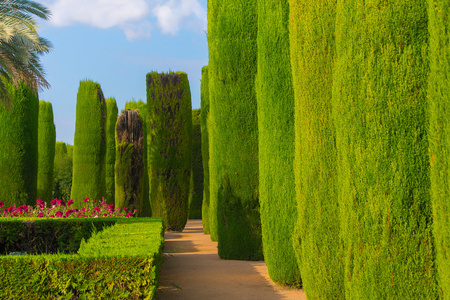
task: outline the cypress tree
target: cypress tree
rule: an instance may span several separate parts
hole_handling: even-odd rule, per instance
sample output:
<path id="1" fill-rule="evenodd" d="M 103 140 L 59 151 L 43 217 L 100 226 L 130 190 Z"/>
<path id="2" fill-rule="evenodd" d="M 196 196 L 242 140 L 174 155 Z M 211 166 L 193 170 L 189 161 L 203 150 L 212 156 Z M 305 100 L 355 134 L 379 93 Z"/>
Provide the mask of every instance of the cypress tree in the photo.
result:
<path id="1" fill-rule="evenodd" d="M 300 272 L 298 268 L 293 247 L 292 234 L 297 218 L 293 159 L 294 151 L 294 92 L 292 84 L 289 44 L 289 0 L 259 0 L 258 5 L 258 67 L 256 87 L 258 114 L 259 172 L 259 200 L 261 208 L 261 221 L 264 256 L 270 278 L 275 282 L 297 286 L 300 282 Z"/>
<path id="2" fill-rule="evenodd" d="M 74 201 L 76 205 L 82 205 L 82 201 L 86 198 L 100 201 L 105 195 L 105 165 L 106 143 L 105 125 L 106 111 L 105 99 L 101 89 L 100 84 L 90 81 L 85 80 L 80 82 L 77 98 L 76 115 L 73 155 L 73 175 L 71 197 Z"/>
<path id="3" fill-rule="evenodd" d="M 6 208 L 15 204 L 20 205 L 25 204 L 34 205 L 36 200 L 37 176 L 37 167 L 38 155 L 37 151 L 38 141 L 38 121 L 39 101 L 36 93 L 29 88 L 25 83 L 20 83 L 16 88 L 11 82 L 4 82 L 11 96 L 11 105 L 9 109 L 0 106 L 0 143 L 1 147 L 0 156 L 0 198 Z"/>
<path id="4" fill-rule="evenodd" d="M 152 211 L 154 217 L 164 217 L 165 228 L 169 230 L 182 231 L 187 221 L 189 192 L 192 163 L 192 119 L 191 96 L 187 74 L 182 72 L 164 74 L 153 72 L 147 75 L 147 101 L 149 129 L 148 134 L 148 141 L 153 146 L 149 148 L 149 159 L 148 163 Z"/>
<path id="5" fill-rule="evenodd" d="M 118 120 L 118 110 L 116 101 L 113 97 L 105 100 L 106 108 L 106 119 L 105 123 L 106 143 L 105 173 L 105 196 L 107 204 L 115 204 L 115 172 L 114 170 L 116 154 L 116 137 L 115 137 L 117 118 Z"/>
<path id="6" fill-rule="evenodd" d="M 66 201 L 70 199 L 70 194 L 72 183 L 72 170 L 73 164 L 72 153 L 68 153 L 68 149 L 72 149 L 72 145 L 67 145 L 63 142 L 56 142 L 55 145 L 54 171 L 54 181 L 53 193 L 52 198 L 60 199 Z"/>
<path id="7" fill-rule="evenodd" d="M 210 164 L 210 228 L 212 240 L 218 240 L 218 253 L 221 258 L 232 259 L 259 260 L 263 258 L 259 201 L 258 194 L 258 136 L 257 103 L 255 89 L 255 81 L 257 62 L 257 2 L 236 0 L 222 1 L 208 0 L 209 81 L 210 109 L 211 126 L 209 134 Z"/>
<path id="8" fill-rule="evenodd" d="M 52 106 L 51 102 L 41 101 L 39 103 L 38 130 L 38 163 L 37 186 L 37 197 L 49 204 L 52 198 L 54 171 L 55 148 L 56 138 L 56 132 L 54 122 Z"/>
<path id="9" fill-rule="evenodd" d="M 117 120 L 116 139 L 115 182 L 115 207 L 122 209 L 126 208 L 131 212 L 136 209 L 136 215 L 141 217 L 144 192 L 144 174 L 146 170 L 144 168 L 144 138 L 143 121 L 137 110 L 124 110 Z"/>
<path id="10" fill-rule="evenodd" d="M 192 159 L 191 186 L 191 191 L 189 197 L 189 219 L 202 219 L 203 187 L 203 180 L 204 182 L 203 173 L 202 157 L 201 146 L 201 132 L 200 121 L 201 109 L 192 110 Z"/>
<path id="11" fill-rule="evenodd" d="M 430 183 L 427 126 L 427 106 L 426 95 L 429 66 L 425 55 L 428 46 L 427 13 L 427 2 L 418 0 L 381 2 L 377 1 L 338 0 L 336 16 L 336 58 L 333 71 L 332 114 L 336 130 L 336 145 L 338 156 L 338 178 L 341 233 L 344 239 L 345 285 L 345 297 L 349 299 L 436 299 L 433 243 L 431 229 Z"/>
<path id="12" fill-rule="evenodd" d="M 148 150 L 150 146 L 148 143 L 147 134 L 147 130 L 148 126 L 147 125 L 148 121 L 147 116 L 148 115 L 147 106 L 143 101 L 130 101 L 125 104 L 125 110 L 137 110 L 143 121 L 144 139 L 143 157 L 144 163 L 144 177 L 143 181 L 144 187 L 142 209 L 142 217 L 148 217 L 152 216 L 151 206 L 150 202 L 149 193 L 149 188 L 148 165 Z"/>
<path id="13" fill-rule="evenodd" d="M 210 234 L 209 217 L 210 219 L 209 210 L 210 195 L 209 180 L 209 140 L 208 133 L 209 124 L 208 126 L 209 112 L 209 90 L 208 71 L 208 67 L 204 66 L 202 69 L 201 88 L 201 113 L 200 117 L 201 127 L 201 140 L 202 160 L 204 180 L 203 187 L 202 217 L 203 230 L 205 234 Z"/>
<path id="14" fill-rule="evenodd" d="M 429 134 L 431 163 L 431 178 L 434 231 L 436 246 L 436 260 L 439 284 L 443 294 L 443 299 L 450 299 L 450 217 L 450 189 L 449 185 L 450 179 L 450 121 L 448 115 L 450 107 L 450 25 L 448 21 L 450 14 L 450 2 L 442 0 L 428 0 L 430 44 L 430 71 L 428 88 L 429 92 L 430 118 L 430 130 Z"/>

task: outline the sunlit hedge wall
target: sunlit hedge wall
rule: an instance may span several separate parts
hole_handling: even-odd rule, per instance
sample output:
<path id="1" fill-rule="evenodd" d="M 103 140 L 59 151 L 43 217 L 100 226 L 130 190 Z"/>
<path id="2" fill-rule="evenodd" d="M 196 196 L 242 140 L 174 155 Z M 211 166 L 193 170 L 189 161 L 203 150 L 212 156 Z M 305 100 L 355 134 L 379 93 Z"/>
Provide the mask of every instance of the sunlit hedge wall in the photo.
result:
<path id="1" fill-rule="evenodd" d="M 200 121 L 201 109 L 193 109 L 192 112 L 192 162 L 191 185 L 191 191 L 189 197 L 189 219 L 202 219 L 203 187 L 203 180 L 204 182 L 203 173 L 202 157 L 201 146 L 201 132 Z"/>
<path id="2" fill-rule="evenodd" d="M 56 132 L 54 122 L 52 105 L 50 102 L 40 101 L 39 104 L 38 129 L 38 163 L 37 186 L 37 197 L 49 204 L 52 199 L 54 172 L 55 145 L 56 141 Z"/>
<path id="3" fill-rule="evenodd" d="M 148 167 L 149 169 L 150 195 L 153 217 L 164 217 L 165 227 L 168 230 L 182 231 L 187 221 L 188 213 L 188 204 L 192 163 L 192 118 L 191 95 L 187 74 L 183 72 L 171 73 L 160 73 L 152 72 L 147 75 L 148 138 L 150 142 Z"/>
<path id="4" fill-rule="evenodd" d="M 105 165 L 106 143 L 105 125 L 106 111 L 105 99 L 99 84 L 92 81 L 85 80 L 80 82 L 77 98 L 73 158 L 73 174 L 71 198 L 74 200 L 75 204 L 80 203 L 86 198 L 97 200 L 101 200 L 105 195 Z"/>
<path id="5" fill-rule="evenodd" d="M 208 25 L 209 63 L 210 126 L 209 142 L 210 152 L 210 224 L 211 238 L 218 241 L 218 253 L 221 258 L 232 259 L 259 260 L 263 258 L 258 183 L 258 134 L 257 105 L 255 89 L 255 79 L 257 67 L 257 2 L 232 0 L 226 1 L 217 1 L 209 0 L 207 12 Z"/>
<path id="6" fill-rule="evenodd" d="M 338 181 L 341 217 L 341 234 L 344 238 L 345 254 L 345 299 L 437 299 L 436 290 L 433 240 L 431 231 L 430 170 L 427 121 L 427 76 L 429 69 L 427 54 L 428 38 L 427 3 L 421 0 L 378 2 L 368 2 L 362 5 L 360 0 L 337 0 L 336 37 L 336 59 L 333 71 L 332 115 L 336 130 L 336 143 L 338 155 Z"/>
<path id="7" fill-rule="evenodd" d="M 115 173 L 114 169 L 116 154 L 116 142 L 115 133 L 116 125 L 118 117 L 118 109 L 116 101 L 114 98 L 109 98 L 105 100 L 106 108 L 106 117 L 105 126 L 106 142 L 105 175 L 105 196 L 107 204 L 115 204 Z"/>
<path id="8" fill-rule="evenodd" d="M 208 128 L 209 110 L 209 89 L 208 70 L 208 66 L 204 66 L 202 70 L 201 87 L 200 85 L 201 93 L 201 113 L 200 117 L 201 133 L 201 142 L 202 160 L 204 180 L 203 187 L 202 217 L 203 230 L 207 235 L 210 231 L 209 210 L 210 195 L 209 178 L 209 132 Z"/>

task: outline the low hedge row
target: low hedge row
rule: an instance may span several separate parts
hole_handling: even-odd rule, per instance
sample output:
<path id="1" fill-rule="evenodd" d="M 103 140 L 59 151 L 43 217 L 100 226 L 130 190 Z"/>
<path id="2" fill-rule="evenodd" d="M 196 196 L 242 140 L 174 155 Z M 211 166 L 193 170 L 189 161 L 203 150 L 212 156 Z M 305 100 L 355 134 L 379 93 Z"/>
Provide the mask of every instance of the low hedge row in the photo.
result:
<path id="1" fill-rule="evenodd" d="M 91 237 L 86 241 L 82 237 L 78 254 L 70 254 L 14 255 L 0 256 L 0 299 L 154 299 L 159 280 L 160 267 L 162 262 L 163 236 L 164 229 L 161 218 L 105 218 L 101 220 L 93 219 L 73 220 L 33 220 L 38 228 L 44 222 L 53 221 L 56 227 L 63 226 L 59 223 L 77 223 L 82 225 L 70 224 L 74 227 L 90 224 L 91 228 L 104 229 L 99 232 L 95 229 Z M 0 232 L 4 237 L 3 231 L 14 222 L 2 220 Z M 104 227 L 97 226 L 103 222 Z M 108 223 L 113 226 L 107 227 Z"/>

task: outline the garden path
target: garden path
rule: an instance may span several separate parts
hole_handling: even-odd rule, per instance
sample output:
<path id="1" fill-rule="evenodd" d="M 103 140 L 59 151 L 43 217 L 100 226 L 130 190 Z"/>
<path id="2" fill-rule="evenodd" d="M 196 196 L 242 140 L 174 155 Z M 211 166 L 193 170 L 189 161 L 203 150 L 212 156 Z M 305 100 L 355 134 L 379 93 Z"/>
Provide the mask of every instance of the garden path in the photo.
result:
<path id="1" fill-rule="evenodd" d="M 199 300 L 241 300 L 279 300 L 307 300 L 304 291 L 275 285 L 269 278 L 265 262 L 260 262 L 229 260 L 221 260 L 217 253 L 217 242 L 212 242 L 209 235 L 203 233 L 202 220 L 189 220 L 183 232 L 165 232 L 164 260 L 161 271 L 160 285 L 156 299 L 163 300 L 179 299 L 188 300 L 192 299 Z"/>

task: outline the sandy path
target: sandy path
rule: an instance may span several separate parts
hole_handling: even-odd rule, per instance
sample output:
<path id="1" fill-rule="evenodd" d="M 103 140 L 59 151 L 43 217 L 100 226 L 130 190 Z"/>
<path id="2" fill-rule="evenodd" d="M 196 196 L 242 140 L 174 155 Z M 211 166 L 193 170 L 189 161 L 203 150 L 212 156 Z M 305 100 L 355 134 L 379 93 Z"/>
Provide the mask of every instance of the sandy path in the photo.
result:
<path id="1" fill-rule="evenodd" d="M 217 253 L 217 243 L 211 241 L 209 235 L 203 234 L 202 224 L 201 220 L 189 220 L 183 232 L 165 232 L 165 256 L 161 271 L 160 285 L 156 299 L 165 300 L 176 299 L 191 300 L 189 299 L 235 300 L 239 299 L 272 300 L 283 299 L 302 300 L 306 298 L 303 290 L 293 289 L 277 286 L 269 278 L 265 262 L 258 262 L 227 260 L 221 260 Z"/>

